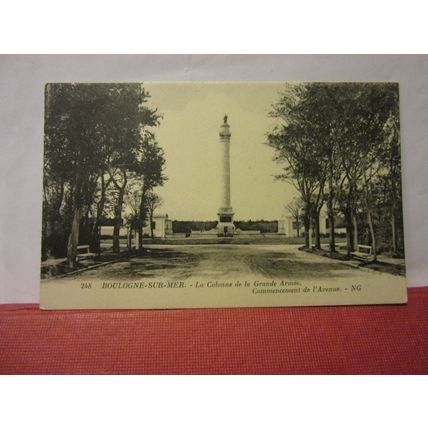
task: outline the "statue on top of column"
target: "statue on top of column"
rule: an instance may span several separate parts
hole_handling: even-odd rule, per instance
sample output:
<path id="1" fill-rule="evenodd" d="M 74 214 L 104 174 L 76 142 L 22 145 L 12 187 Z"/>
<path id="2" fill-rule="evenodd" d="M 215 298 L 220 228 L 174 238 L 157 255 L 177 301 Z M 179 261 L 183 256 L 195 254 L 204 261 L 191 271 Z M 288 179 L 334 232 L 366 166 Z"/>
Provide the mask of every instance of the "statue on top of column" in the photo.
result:
<path id="1" fill-rule="evenodd" d="M 224 117 L 223 121 L 224 119 L 224 124 L 227 124 L 227 120 L 228 118 L 227 114 L 226 113 Z"/>

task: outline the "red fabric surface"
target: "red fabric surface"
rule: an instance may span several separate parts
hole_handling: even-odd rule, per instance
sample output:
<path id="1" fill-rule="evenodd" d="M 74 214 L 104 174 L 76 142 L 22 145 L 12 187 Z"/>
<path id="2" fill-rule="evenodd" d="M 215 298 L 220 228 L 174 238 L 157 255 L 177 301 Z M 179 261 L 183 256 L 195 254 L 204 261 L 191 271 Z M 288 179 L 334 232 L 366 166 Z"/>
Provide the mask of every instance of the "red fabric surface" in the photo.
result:
<path id="1" fill-rule="evenodd" d="M 428 287 L 420 289 L 409 289 L 409 305 L 399 306 L 226 309 L 118 311 L 40 311 L 36 305 L 0 305 L 0 374 L 24 373 L 35 374 L 257 374 L 312 374 L 325 373 L 350 374 L 428 374 Z"/>

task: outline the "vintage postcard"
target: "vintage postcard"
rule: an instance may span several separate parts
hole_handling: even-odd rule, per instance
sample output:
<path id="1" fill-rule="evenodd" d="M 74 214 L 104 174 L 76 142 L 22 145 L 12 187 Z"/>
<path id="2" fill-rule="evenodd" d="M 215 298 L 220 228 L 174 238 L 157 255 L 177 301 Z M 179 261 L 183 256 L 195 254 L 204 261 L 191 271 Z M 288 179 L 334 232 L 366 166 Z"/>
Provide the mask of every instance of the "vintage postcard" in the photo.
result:
<path id="1" fill-rule="evenodd" d="M 41 309 L 252 307 L 405 303 L 407 299 L 402 203 L 399 106 L 399 84 L 387 82 L 143 82 L 139 83 L 47 83 L 45 90 L 43 202 L 41 269 Z"/>

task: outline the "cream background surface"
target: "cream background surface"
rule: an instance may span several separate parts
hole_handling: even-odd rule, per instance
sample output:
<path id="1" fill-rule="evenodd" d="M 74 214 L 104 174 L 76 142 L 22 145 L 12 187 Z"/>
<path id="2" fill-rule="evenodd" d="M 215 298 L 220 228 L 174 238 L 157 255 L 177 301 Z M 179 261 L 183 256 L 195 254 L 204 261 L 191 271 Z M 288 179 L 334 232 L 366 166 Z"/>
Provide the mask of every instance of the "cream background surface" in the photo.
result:
<path id="1" fill-rule="evenodd" d="M 0 176 L 0 303 L 39 302 L 39 265 L 41 210 L 43 101 L 43 87 L 46 82 L 71 81 L 97 82 L 118 81 L 287 81 L 398 81 L 400 85 L 400 101 L 402 134 L 404 205 L 408 278 L 409 287 L 428 285 L 428 224 L 425 220 L 428 209 L 428 56 L 390 55 L 370 56 L 364 55 L 288 56 L 180 56 L 176 55 L 146 56 L 122 56 L 20 55 L 22 56 L 0 56 L 0 139 L 1 143 Z M 232 187 L 232 204 L 239 203 L 239 197 Z M 220 121 L 225 111 L 218 112 Z M 232 134 L 235 119 L 231 119 Z M 203 215 L 199 212 L 195 218 Z"/>

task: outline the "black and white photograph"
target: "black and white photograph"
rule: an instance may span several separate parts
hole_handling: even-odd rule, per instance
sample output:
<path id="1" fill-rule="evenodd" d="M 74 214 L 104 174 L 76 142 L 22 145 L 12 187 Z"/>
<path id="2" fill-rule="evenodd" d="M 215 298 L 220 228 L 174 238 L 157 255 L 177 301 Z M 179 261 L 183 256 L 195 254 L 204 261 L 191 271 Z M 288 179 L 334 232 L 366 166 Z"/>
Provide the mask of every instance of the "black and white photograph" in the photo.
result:
<path id="1" fill-rule="evenodd" d="M 402 211 L 399 103 L 399 85 L 392 82 L 370 82 L 148 83 L 47 83 L 45 90 L 45 115 L 42 248 L 41 252 L 42 305 L 53 306 L 58 295 L 67 296 L 67 303 L 94 307 L 132 305 L 172 307 L 217 306 L 264 306 L 402 302 L 406 297 L 403 219 Z M 68 294 L 78 290 L 78 302 Z"/>

